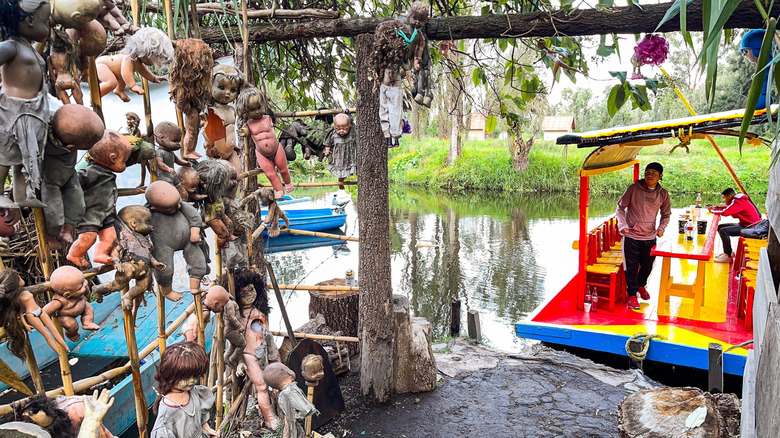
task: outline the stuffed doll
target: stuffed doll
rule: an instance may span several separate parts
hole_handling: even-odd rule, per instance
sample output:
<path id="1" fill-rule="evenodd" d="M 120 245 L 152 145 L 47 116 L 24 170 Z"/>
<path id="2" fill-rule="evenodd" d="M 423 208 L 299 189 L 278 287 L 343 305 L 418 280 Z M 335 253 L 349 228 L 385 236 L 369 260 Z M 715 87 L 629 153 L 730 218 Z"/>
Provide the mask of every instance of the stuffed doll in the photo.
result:
<path id="1" fill-rule="evenodd" d="M 256 87 L 246 87 L 239 95 L 236 106 L 241 119 L 247 125 L 240 129 L 239 134 L 247 138 L 251 136 L 255 144 L 257 162 L 275 190 L 275 197 L 280 200 L 284 195 L 285 191 L 290 192 L 295 189 L 292 185 L 285 152 L 275 136 L 273 128 L 273 115 L 268 105 L 267 97 Z M 284 189 L 276 172 L 277 167 L 285 184 Z"/>
<path id="2" fill-rule="evenodd" d="M 187 192 L 183 187 L 174 168 L 174 163 L 180 166 L 190 167 L 191 163 L 180 158 L 173 153 L 180 149 L 181 135 L 181 131 L 177 125 L 171 122 L 166 121 L 157 125 L 154 130 L 155 139 L 159 147 L 156 152 L 157 176 L 159 180 L 165 181 L 170 183 L 177 188 L 182 199 L 187 198 Z"/>
<path id="3" fill-rule="evenodd" d="M 111 257 L 116 271 L 113 281 L 104 283 L 93 287 L 92 291 L 96 301 L 102 302 L 102 297 L 112 292 L 123 290 L 131 280 L 135 280 L 135 285 L 122 295 L 122 305 L 124 309 L 133 311 L 134 316 L 143 300 L 144 293 L 153 289 L 152 270 L 163 270 L 166 266 L 154 259 L 151 235 L 153 228 L 151 224 L 152 218 L 151 210 L 139 205 L 132 205 L 122 208 L 117 215 L 119 220 L 114 223 L 116 229 L 117 239 L 111 252 Z"/>
<path id="4" fill-rule="evenodd" d="M 225 65 L 216 65 L 212 71 L 212 93 L 213 103 L 208 109 L 206 123 L 204 130 L 204 147 L 209 158 L 226 160 L 232 164 L 238 173 L 242 173 L 243 167 L 238 153 L 240 151 L 236 143 L 235 123 L 236 119 L 235 111 L 229 104 L 235 101 L 244 81 L 240 72 L 233 67 Z"/>
<path id="5" fill-rule="evenodd" d="M 246 372 L 256 389 L 258 405 L 268 427 L 275 430 L 277 426 L 277 418 L 272 408 L 267 386 L 263 378 L 263 370 L 267 364 L 279 361 L 278 351 L 267 323 L 267 319 L 269 312 L 265 278 L 259 273 L 249 269 L 238 269 L 234 273 L 236 300 L 241 309 L 241 322 L 244 329 L 244 336 L 246 345 L 243 351 L 244 359 L 247 368 Z"/>
<path id="6" fill-rule="evenodd" d="M 170 95 L 171 99 L 184 115 L 185 127 L 182 158 L 188 160 L 198 159 L 202 156 L 195 151 L 200 127 L 200 114 L 211 100 L 211 77 L 213 65 L 212 51 L 204 41 L 197 39 L 175 40 L 174 47 L 174 61 L 169 74 L 171 85 Z"/>
<path id="7" fill-rule="evenodd" d="M 178 178 L 185 194 L 182 198 L 183 202 L 193 203 L 204 200 L 207 196 L 206 194 L 200 193 L 200 188 L 202 184 L 197 172 L 198 171 L 191 167 L 181 167 L 177 173 Z"/>
<path id="8" fill-rule="evenodd" d="M 100 328 L 94 321 L 94 310 L 86 298 L 89 293 L 88 284 L 81 271 L 71 266 L 62 266 L 54 270 L 50 278 L 50 284 L 53 291 L 52 300 L 43 307 L 43 312 L 49 315 L 58 317 L 68 339 L 74 342 L 80 340 L 79 327 L 76 317 L 81 315 L 81 324 L 84 329 L 94 331 Z"/>
<path id="9" fill-rule="evenodd" d="M 137 73 L 142 77 L 154 83 L 159 83 L 168 79 L 158 76 L 148 70 L 147 66 L 152 65 L 161 68 L 171 63 L 173 58 L 173 45 L 165 33 L 155 28 L 143 28 L 128 39 L 126 45 L 118 54 L 101 56 L 96 59 L 97 74 L 100 81 L 100 93 L 102 97 L 112 91 L 124 101 L 129 103 L 130 99 L 125 91 L 126 87 L 137 94 L 143 95 L 144 91 L 142 87 L 136 83 L 133 73 Z"/>
<path id="10" fill-rule="evenodd" d="M 44 42 L 49 36 L 49 20 L 51 9 L 49 1 L 31 0 L 4 0 L 0 5 L 0 33 L 3 40 L 0 44 L 0 76 L 2 80 L 0 87 L 0 181 L 5 182 L 9 172 L 13 169 L 13 192 L 15 203 L 10 201 L 4 194 L 0 192 L 0 208 L 41 207 L 46 206 L 36 198 L 35 190 L 41 186 L 41 164 L 49 122 L 48 88 L 46 84 L 47 71 L 46 62 L 31 45 L 31 41 Z"/>
<path id="11" fill-rule="evenodd" d="M 267 208 L 267 213 L 265 217 L 262 221 L 260 227 L 253 232 L 253 238 L 257 239 L 265 229 L 269 225 L 268 237 L 275 238 L 280 234 L 280 229 L 286 229 L 289 225 L 289 220 L 283 210 L 278 205 L 272 189 L 267 187 L 261 189 L 258 199 L 261 205 Z M 279 222 L 280 219 L 284 221 L 284 225 L 280 227 Z"/>
<path id="12" fill-rule="evenodd" d="M 96 263 L 111 264 L 112 260 L 109 254 L 116 239 L 116 234 L 113 224 L 115 207 L 118 194 L 116 184 L 116 174 L 124 171 L 126 167 L 126 162 L 132 148 L 127 138 L 112 130 L 106 130 L 101 140 L 89 149 L 90 160 L 89 164 L 78 172 L 78 177 L 84 194 L 85 206 L 85 213 L 78 225 L 79 236 L 70 249 L 67 259 L 79 267 L 89 267 L 90 264 L 86 258 L 87 252 L 99 237 L 99 243 L 93 259 Z"/>
<path id="13" fill-rule="evenodd" d="M 314 405 L 309 401 L 300 388 L 297 386 L 295 373 L 289 368 L 281 363 L 274 363 L 267 366 L 264 371 L 264 379 L 267 385 L 275 390 L 278 394 L 278 408 L 282 413 L 281 417 L 283 424 L 282 436 L 292 438 L 304 438 L 305 434 L 303 429 L 297 421 L 311 415 L 318 413 Z"/>
<path id="14" fill-rule="evenodd" d="M 80 84 L 81 73 L 78 68 L 78 57 L 77 48 L 64 31 L 56 29 L 52 32 L 51 45 L 51 52 L 47 60 L 49 69 L 49 74 L 51 81 L 54 85 L 56 96 L 65 104 L 70 104 L 69 89 L 75 102 L 81 106 L 83 103 L 83 96 Z"/>
<path id="15" fill-rule="evenodd" d="M 237 238 L 232 234 L 233 223 L 226 213 L 225 201 L 235 197 L 236 179 L 231 164 L 224 160 L 204 160 L 195 166 L 207 197 L 204 201 L 204 215 L 206 224 L 217 234 L 217 243 L 220 248 L 226 248 L 229 242 Z"/>
<path id="16" fill-rule="evenodd" d="M 93 402 L 96 397 L 93 396 L 88 398 L 85 396 L 63 396 L 61 395 L 54 398 L 53 401 L 58 409 L 60 409 L 66 412 L 74 429 L 79 431 L 86 419 L 85 410 L 85 404 L 84 399 L 87 399 L 87 403 Z M 100 429 L 100 438 L 116 438 L 101 422 L 99 427 Z M 109 390 L 103 390 L 107 392 Z"/>
<path id="17" fill-rule="evenodd" d="M 421 2 L 422 6 L 418 6 L 412 5 L 408 16 L 405 23 L 410 27 L 419 31 L 418 34 L 422 36 L 422 41 L 412 54 L 413 58 L 413 69 L 415 73 L 414 85 L 412 91 L 412 96 L 417 103 L 428 108 L 432 107 L 433 89 L 430 79 L 430 52 L 428 46 L 428 40 L 422 30 L 428 18 L 427 10 L 423 15 L 423 9 L 427 9 Z M 446 57 L 446 53 L 442 55 Z"/>
<path id="18" fill-rule="evenodd" d="M 64 28 L 81 29 L 90 22 L 96 19 L 101 9 L 100 0 L 59 0 L 51 3 L 51 16 L 50 21 L 54 24 L 62 25 Z"/>
<path id="19" fill-rule="evenodd" d="M 47 138 L 44 160 L 42 164 L 43 178 L 41 188 L 41 199 L 48 206 L 43 210 L 48 241 L 51 249 L 60 251 L 64 244 L 70 245 L 73 241 L 75 228 L 83 218 L 85 210 L 85 202 L 83 192 L 75 168 L 78 150 L 88 150 L 101 140 L 105 132 L 104 124 L 100 117 L 88 108 L 77 104 L 66 104 L 55 112 L 51 121 L 51 132 Z"/>
<path id="20" fill-rule="evenodd" d="M 43 312 L 36 302 L 34 297 L 30 292 L 23 289 L 25 283 L 16 271 L 9 269 L 0 272 L 0 322 L 6 333 L 6 344 L 11 353 L 22 360 L 26 359 L 25 348 L 27 332 L 33 327 L 43 336 L 50 347 L 59 354 L 58 344 L 67 352 L 69 349 L 64 339 L 54 325 L 49 315 Z"/>
<path id="21" fill-rule="evenodd" d="M 334 121 L 333 133 L 325 141 L 325 146 L 324 155 L 328 157 L 329 164 L 327 170 L 343 184 L 346 178 L 356 173 L 356 160 L 357 148 L 355 131 L 352 127 L 352 121 L 350 116 L 346 114 L 336 114 Z M 345 185 L 339 185 L 340 190 L 345 190 Z"/>
<path id="22" fill-rule="evenodd" d="M 152 213 L 152 227 L 158 231 L 152 233 L 153 253 L 154 258 L 166 266 L 163 270 L 154 272 L 155 278 L 164 296 L 171 301 L 177 301 L 183 298 L 181 294 L 172 290 L 172 284 L 174 271 L 173 256 L 175 251 L 182 251 L 190 278 L 189 283 L 190 290 L 193 295 L 198 294 L 201 279 L 209 272 L 204 253 L 199 245 L 202 222 L 199 212 L 191 205 L 187 203 L 182 203 L 179 193 L 171 184 L 164 181 L 155 181 L 149 185 L 145 192 L 145 197 Z"/>
<path id="23" fill-rule="evenodd" d="M 126 32 L 131 34 L 139 29 L 130 24 L 124 17 L 114 1 L 112 0 L 100 0 L 100 12 L 97 18 L 100 23 L 108 30 L 112 30 L 115 35 L 121 35 Z"/>
<path id="24" fill-rule="evenodd" d="M 399 20 L 390 20 L 380 23 L 376 28 L 370 61 L 374 74 L 375 86 L 379 88 L 380 98 L 379 116 L 383 134 L 387 141 L 388 147 L 396 147 L 402 134 L 403 91 L 402 84 L 405 75 L 410 87 L 414 88 L 410 69 L 419 64 L 425 44 L 425 38 L 420 30 L 428 20 L 428 8 L 423 2 L 414 2 L 410 7 L 407 24 Z"/>
<path id="25" fill-rule="evenodd" d="M 254 231 L 255 218 L 252 214 L 243 210 L 237 209 L 227 215 L 233 216 L 233 234 L 236 240 L 231 240 L 226 248 L 222 250 L 222 260 L 223 264 L 227 269 L 242 268 L 248 267 L 248 253 L 247 248 L 250 243 L 247 231 Z"/>
<path id="26" fill-rule="evenodd" d="M 77 438 L 78 434 L 78 428 L 74 427 L 68 413 L 59 407 L 55 401 L 49 398 L 44 394 L 40 394 L 19 405 L 14 405 L 14 417 L 22 421 L 36 424 L 48 432 L 52 437 L 65 438 Z M 7 435 L 10 436 L 25 436 L 23 435 Z"/>
<path id="27" fill-rule="evenodd" d="M 278 139 L 285 153 L 288 162 L 294 161 L 296 158 L 295 146 L 305 138 L 307 130 L 307 126 L 301 119 L 297 119 L 292 122 L 285 125 L 281 128 L 281 132 Z M 305 152 L 305 146 L 301 145 L 304 152 Z"/>

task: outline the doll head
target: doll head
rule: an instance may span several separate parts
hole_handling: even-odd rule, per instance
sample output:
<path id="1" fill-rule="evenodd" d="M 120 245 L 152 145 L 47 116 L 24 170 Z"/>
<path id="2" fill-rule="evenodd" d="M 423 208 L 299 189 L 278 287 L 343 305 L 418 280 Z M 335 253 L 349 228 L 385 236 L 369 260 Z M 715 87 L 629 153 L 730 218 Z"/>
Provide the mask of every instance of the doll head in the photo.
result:
<path id="1" fill-rule="evenodd" d="M 232 197 L 235 191 L 235 177 L 231 178 L 230 169 L 234 169 L 230 163 L 224 160 L 204 160 L 195 165 L 195 169 L 206 193 L 210 201 L 214 202 L 223 197 Z"/>
<path id="2" fill-rule="evenodd" d="M 301 364 L 301 374 L 306 381 L 307 386 L 317 386 L 318 382 L 323 378 L 324 374 L 323 357 L 317 354 L 310 354 L 305 356 Z"/>
<path id="3" fill-rule="evenodd" d="M 263 379 L 268 386 L 276 390 L 283 390 L 293 382 L 295 381 L 296 377 L 295 373 L 289 368 L 281 363 L 278 362 L 267 365 L 263 372 Z"/>
<path id="4" fill-rule="evenodd" d="M 19 406 L 15 406 L 14 413 L 15 417 L 23 421 L 35 424 L 47 431 L 54 437 L 71 438 L 76 438 L 77 432 L 72 423 L 67 412 L 58 408 L 54 400 L 47 398 L 45 395 L 41 394 L 32 398 L 25 403 Z"/>
<path id="5" fill-rule="evenodd" d="M 253 307 L 257 309 L 262 313 L 267 316 L 270 311 L 268 304 L 265 279 L 263 275 L 251 269 L 237 269 L 234 273 L 236 300 L 242 309 Z"/>
<path id="6" fill-rule="evenodd" d="M 131 133 L 140 127 L 140 118 L 136 113 L 132 112 L 127 112 L 126 115 L 126 121 L 128 129 Z"/>
<path id="7" fill-rule="evenodd" d="M 337 114 L 334 119 L 334 132 L 341 137 L 345 137 L 350 133 L 351 127 L 351 119 L 349 115 L 345 114 Z"/>
<path id="8" fill-rule="evenodd" d="M 51 289 L 57 294 L 61 295 L 67 299 L 74 299 L 83 297 L 87 292 L 88 283 L 81 271 L 75 267 L 66 265 L 58 268 L 51 274 L 50 281 Z"/>
<path id="9" fill-rule="evenodd" d="M 213 68 L 211 77 L 212 81 L 212 87 L 211 91 L 213 99 L 222 104 L 228 104 L 234 101 L 237 97 L 240 89 L 243 83 L 243 77 L 239 71 L 232 66 L 224 65 L 218 65 Z"/>
<path id="10" fill-rule="evenodd" d="M 0 209 L 0 236 L 5 237 L 9 237 L 17 233 L 19 223 L 21 219 L 21 213 L 19 209 Z"/>
<path id="11" fill-rule="evenodd" d="M 129 55 L 130 59 L 138 60 L 147 65 L 153 65 L 158 68 L 168 65 L 173 62 L 174 49 L 170 40 L 166 34 L 158 29 L 150 27 L 146 27 L 138 30 L 128 39 L 126 44 L 121 53 Z"/>
<path id="12" fill-rule="evenodd" d="M 102 120 L 98 115 L 88 108 L 82 105 L 74 104 L 65 104 L 55 112 L 51 120 L 51 125 L 54 136 L 66 146 L 80 150 L 88 150 L 101 140 L 106 132 L 104 124 Z"/>
<path id="13" fill-rule="evenodd" d="M 191 201 L 195 199 L 194 197 L 197 193 L 197 190 L 201 182 L 197 171 L 191 167 L 182 167 L 176 172 L 182 186 L 188 194 Z"/>
<path id="14" fill-rule="evenodd" d="M 408 12 L 408 16 L 407 21 L 411 26 L 417 29 L 421 29 L 427 21 L 429 16 L 428 10 L 428 6 L 422 2 L 417 1 L 412 3 Z"/>
<path id="15" fill-rule="evenodd" d="M 253 232 L 255 224 L 255 220 L 254 216 L 250 213 L 244 210 L 236 209 L 232 214 L 231 220 L 233 220 L 234 228 L 234 235 L 241 235 L 245 234 L 248 230 Z"/>
<path id="16" fill-rule="evenodd" d="M 267 96 L 254 86 L 248 86 L 241 91 L 236 100 L 236 109 L 240 118 L 244 120 L 260 118 L 265 115 L 270 115 L 271 113 Z"/>
<path id="17" fill-rule="evenodd" d="M 58 0 L 52 2 L 52 7 L 51 18 L 53 23 L 61 25 L 66 28 L 80 29 L 97 17 L 101 9 L 101 5 L 99 0 Z"/>
<path id="18" fill-rule="evenodd" d="M 230 294 L 224 287 L 217 285 L 210 287 L 203 303 L 206 308 L 217 313 L 222 312 L 223 308 L 230 300 Z"/>
<path id="19" fill-rule="evenodd" d="M 175 151 L 180 149 L 180 145 L 182 133 L 179 127 L 175 124 L 168 121 L 164 121 L 157 125 L 154 130 L 154 134 L 157 144 L 166 151 Z"/>
<path id="20" fill-rule="evenodd" d="M 39 0 L 2 0 L 0 3 L 0 32 L 3 40 L 7 40 L 13 36 L 22 36 L 34 41 L 43 41 L 47 39 L 49 35 L 49 25 L 48 23 L 51 12 L 50 2 Z"/>
<path id="21" fill-rule="evenodd" d="M 21 359 L 25 360 L 25 346 L 26 332 L 20 318 L 23 312 L 23 308 L 19 298 L 23 290 L 24 282 L 16 271 L 9 269 L 0 272 L 0 322 L 6 331 L 7 339 L 6 344 L 11 353 Z"/>
<path id="22" fill-rule="evenodd" d="M 97 163 L 104 166 L 115 172 L 120 173 L 126 169 L 126 163 L 131 151 L 132 147 L 128 139 L 115 131 L 109 130 L 105 130 L 104 134 L 100 140 L 93 146 L 89 150 L 90 157 Z"/>
<path id="23" fill-rule="evenodd" d="M 143 235 L 149 235 L 153 230 L 151 223 L 151 211 L 146 207 L 139 205 L 131 205 L 122 208 L 117 214 L 119 218 L 128 228 L 137 233 Z"/>
<path id="24" fill-rule="evenodd" d="M 275 202 L 276 202 L 275 192 L 273 188 L 269 187 L 265 187 L 260 190 L 258 200 L 262 206 L 267 207 Z"/>
<path id="25" fill-rule="evenodd" d="M 159 394 L 154 405 L 155 414 L 162 396 L 174 392 L 187 392 L 192 389 L 200 378 L 205 375 L 208 369 L 209 360 L 204 348 L 195 342 L 181 342 L 168 346 L 162 355 L 154 377 L 157 382 L 156 392 Z"/>
<path id="26" fill-rule="evenodd" d="M 177 212 L 181 206 L 181 198 L 177 189 L 171 184 L 165 181 L 158 180 L 150 184 L 145 191 L 145 197 L 150 206 L 150 211 L 171 215 Z"/>

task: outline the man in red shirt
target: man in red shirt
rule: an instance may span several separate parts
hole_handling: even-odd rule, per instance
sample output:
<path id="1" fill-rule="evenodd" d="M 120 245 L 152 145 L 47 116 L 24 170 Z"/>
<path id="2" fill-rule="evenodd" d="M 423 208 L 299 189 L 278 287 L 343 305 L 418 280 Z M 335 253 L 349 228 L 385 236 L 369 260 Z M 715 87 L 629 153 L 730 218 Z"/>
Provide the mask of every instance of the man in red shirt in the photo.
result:
<path id="1" fill-rule="evenodd" d="M 718 231 L 722 240 L 724 253 L 717 256 L 714 260 L 720 263 L 732 263 L 732 249 L 730 239 L 731 236 L 739 236 L 742 229 L 755 225 L 762 220 L 760 212 L 747 195 L 742 193 L 736 194 L 732 188 L 727 188 L 721 193 L 725 206 L 714 206 L 708 203 L 706 206 L 710 212 L 727 216 L 731 216 L 738 219 L 739 223 L 723 223 L 718 226 Z"/>

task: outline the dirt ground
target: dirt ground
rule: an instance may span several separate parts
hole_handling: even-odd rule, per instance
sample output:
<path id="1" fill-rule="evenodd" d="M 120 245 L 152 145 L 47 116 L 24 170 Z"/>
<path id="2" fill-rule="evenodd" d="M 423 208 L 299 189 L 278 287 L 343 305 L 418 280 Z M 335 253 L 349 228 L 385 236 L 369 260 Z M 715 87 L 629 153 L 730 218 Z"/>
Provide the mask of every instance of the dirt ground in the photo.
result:
<path id="1" fill-rule="evenodd" d="M 353 371 L 341 377 L 339 382 L 347 406 L 342 414 L 318 429 L 322 435 L 329 432 L 338 437 L 475 437 L 488 434 L 490 438 L 510 437 L 617 437 L 617 405 L 630 393 L 659 385 L 638 372 L 613 369 L 572 355 L 535 344 L 516 354 L 498 352 L 464 338 L 457 338 L 447 344 L 447 353 L 436 353 L 439 381 L 436 390 L 426 393 L 395 395 L 389 404 L 381 405 L 366 400 L 359 393 L 359 358 L 353 358 Z M 241 428 L 252 432 L 243 436 L 264 436 L 257 430 L 251 430 L 258 420 L 250 415 Z"/>

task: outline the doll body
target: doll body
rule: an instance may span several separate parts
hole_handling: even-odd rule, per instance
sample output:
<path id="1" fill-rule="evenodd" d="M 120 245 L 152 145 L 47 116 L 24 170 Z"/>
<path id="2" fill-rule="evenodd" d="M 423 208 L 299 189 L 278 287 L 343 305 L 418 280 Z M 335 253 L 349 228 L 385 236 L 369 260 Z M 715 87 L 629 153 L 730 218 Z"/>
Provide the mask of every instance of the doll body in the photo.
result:
<path id="1" fill-rule="evenodd" d="M 244 352 L 246 345 L 246 341 L 244 337 L 244 326 L 241 322 L 241 315 L 239 306 L 235 301 L 230 300 L 223 309 L 222 314 L 224 326 L 224 338 L 230 342 L 225 351 L 224 356 L 225 363 L 229 365 L 235 371 L 239 363 L 243 358 Z"/>
<path id="2" fill-rule="evenodd" d="M 181 135 L 181 131 L 175 124 L 166 121 L 159 124 L 155 127 L 154 133 L 156 141 L 159 147 L 156 151 L 157 174 L 158 180 L 169 182 L 178 190 L 181 197 L 185 198 L 188 194 L 182 186 L 178 176 L 174 168 L 174 164 L 181 166 L 187 167 L 191 166 L 190 162 L 183 160 L 174 154 L 180 149 Z"/>
<path id="3" fill-rule="evenodd" d="M 352 127 L 351 118 L 346 114 L 339 114 L 335 117 L 333 133 L 325 140 L 325 154 L 328 158 L 329 162 L 327 169 L 334 177 L 338 178 L 339 182 L 343 182 L 346 178 L 356 173 L 356 160 L 357 148 L 355 131 Z M 344 190 L 344 185 L 339 188 Z"/>
<path id="4" fill-rule="evenodd" d="M 52 49 L 47 61 L 49 69 L 49 76 L 54 85 L 56 94 L 59 100 L 65 104 L 71 103 L 68 91 L 70 91 L 74 100 L 78 104 L 83 104 L 83 95 L 80 86 L 80 80 L 81 74 L 77 65 L 76 48 L 72 41 L 70 41 L 64 31 L 58 30 L 53 33 L 53 37 L 51 41 Z"/>
<path id="5" fill-rule="evenodd" d="M 253 238 L 259 238 L 261 233 L 265 230 L 266 227 L 270 227 L 268 231 L 268 236 L 272 238 L 278 237 L 281 229 L 286 229 L 289 225 L 289 220 L 283 210 L 278 206 L 272 189 L 266 187 L 266 188 L 261 189 L 258 200 L 262 206 L 267 208 L 267 214 L 263 219 L 259 228 L 253 232 Z M 280 226 L 278 221 L 283 220 L 284 224 Z"/>
<path id="6" fill-rule="evenodd" d="M 204 145 L 208 157 L 215 159 L 222 159 L 231 163 L 239 174 L 243 171 L 242 164 L 238 155 L 239 149 L 237 145 L 235 128 L 236 116 L 235 111 L 230 105 L 237 98 L 239 90 L 243 83 L 243 76 L 233 67 L 222 65 L 216 65 L 212 71 L 212 93 L 213 103 L 208 109 L 206 125 L 204 129 Z"/>
<path id="7" fill-rule="evenodd" d="M 80 315 L 82 326 L 85 330 L 97 330 L 101 327 L 94 323 L 94 310 L 85 297 L 89 294 L 88 284 L 81 271 L 71 266 L 61 266 L 52 273 L 50 282 L 53 292 L 52 300 L 42 310 L 50 316 L 54 315 L 58 317 L 67 337 L 74 342 L 80 340 L 79 327 L 76 317 Z"/>
<path id="8" fill-rule="evenodd" d="M 247 126 L 256 146 L 256 157 L 258 164 L 274 189 L 276 198 L 280 199 L 284 196 L 285 188 L 288 193 L 293 190 L 285 153 L 283 148 L 274 135 L 271 117 L 266 115 L 258 119 L 251 119 L 247 121 Z M 276 170 L 278 169 L 285 186 L 284 189 Z"/>
<path id="9" fill-rule="evenodd" d="M 266 384 L 278 392 L 278 408 L 282 413 L 283 428 L 282 437 L 287 438 L 303 438 L 305 435 L 303 429 L 297 421 L 304 418 L 309 415 L 317 413 L 315 406 L 306 398 L 301 389 L 297 386 L 295 373 L 286 366 L 280 363 L 275 363 L 266 366 L 264 377 Z"/>
<path id="10" fill-rule="evenodd" d="M 212 52 L 210 48 L 204 41 L 196 39 L 185 39 L 174 42 L 174 62 L 170 69 L 171 92 L 170 90 L 171 99 L 182 112 L 185 120 L 185 131 L 183 139 L 182 159 L 198 159 L 202 156 L 195 151 L 200 125 L 200 114 L 211 99 L 211 78 L 213 63 Z"/>
<path id="11" fill-rule="evenodd" d="M 248 251 L 249 239 L 248 232 L 253 231 L 255 223 L 254 216 L 250 213 L 235 206 L 228 205 L 229 215 L 233 217 L 233 235 L 237 238 L 229 242 L 228 247 L 222 251 L 222 258 L 223 264 L 226 269 L 242 268 L 248 268 Z"/>
<path id="12" fill-rule="evenodd" d="M 198 163 L 195 168 L 207 196 L 204 201 L 204 215 L 206 224 L 214 231 L 218 239 L 218 246 L 225 249 L 229 242 L 237 239 L 233 234 L 233 223 L 227 214 L 226 203 L 234 198 L 237 183 L 235 171 L 231 164 L 224 160 L 208 160 Z"/>
<path id="13" fill-rule="evenodd" d="M 40 187 L 41 181 L 40 169 L 49 118 L 49 108 L 45 84 L 47 67 L 43 59 L 32 46 L 30 41 L 45 41 L 49 33 L 48 22 L 51 10 L 49 3 L 45 1 L 28 3 L 24 8 L 18 3 L 19 15 L 28 14 L 27 18 L 19 19 L 18 23 L 10 23 L 14 19 L 4 14 L 0 19 L 2 23 L 2 37 L 4 41 L 0 42 L 0 76 L 2 80 L 0 87 L 0 181 L 6 182 L 9 171 L 13 168 L 14 194 L 15 204 L 0 193 L 0 208 L 16 208 L 20 206 L 41 207 L 45 205 L 36 199 L 35 190 Z M 15 32 L 10 30 L 17 24 L 19 29 Z"/>
<path id="14" fill-rule="evenodd" d="M 201 181 L 196 170 L 191 167 L 182 167 L 178 170 L 177 175 L 183 189 L 180 193 L 183 192 L 182 201 L 191 203 L 203 200 L 208 195 L 197 192 L 202 182 Z"/>

